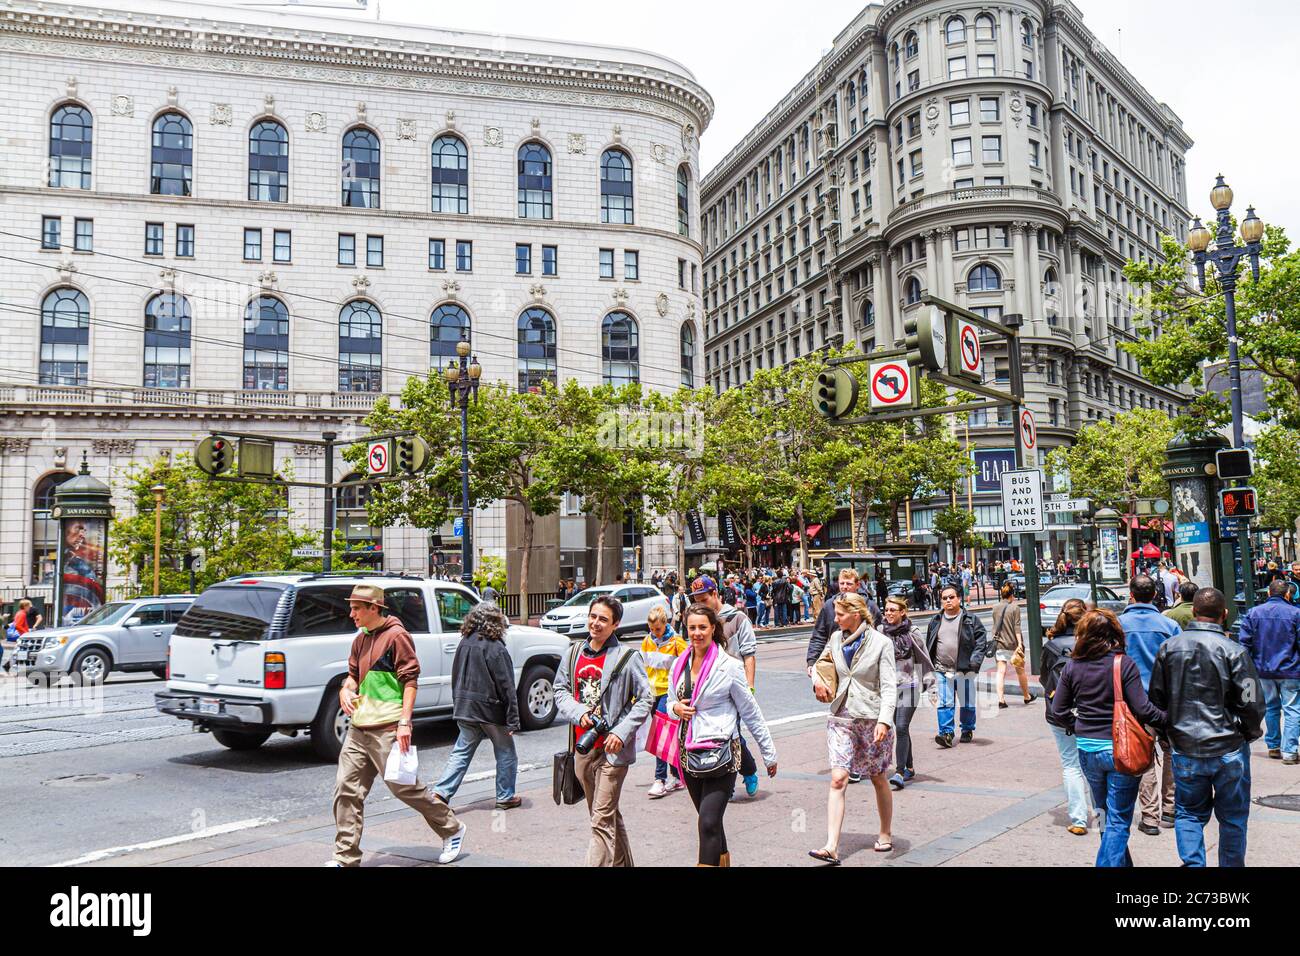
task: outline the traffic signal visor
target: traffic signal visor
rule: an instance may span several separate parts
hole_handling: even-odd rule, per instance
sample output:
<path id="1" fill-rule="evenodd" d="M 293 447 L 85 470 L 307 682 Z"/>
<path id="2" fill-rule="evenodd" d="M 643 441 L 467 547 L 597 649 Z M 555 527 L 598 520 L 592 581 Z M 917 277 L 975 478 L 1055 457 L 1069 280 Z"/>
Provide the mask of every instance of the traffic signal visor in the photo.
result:
<path id="1" fill-rule="evenodd" d="M 814 406 L 819 414 L 832 421 L 844 418 L 852 413 L 858 401 L 859 388 L 857 378 L 843 368 L 823 370 L 817 377 L 813 395 Z"/>

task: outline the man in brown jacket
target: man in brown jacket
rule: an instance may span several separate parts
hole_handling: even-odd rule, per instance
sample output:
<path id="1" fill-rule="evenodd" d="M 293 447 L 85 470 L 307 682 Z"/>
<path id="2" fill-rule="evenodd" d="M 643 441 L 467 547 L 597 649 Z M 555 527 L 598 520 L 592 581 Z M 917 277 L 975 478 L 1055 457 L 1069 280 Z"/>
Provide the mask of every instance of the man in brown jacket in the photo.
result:
<path id="1" fill-rule="evenodd" d="M 358 584 L 349 597 L 350 617 L 358 627 L 349 658 L 348 676 L 340 690 L 340 704 L 352 722 L 339 759 L 334 801 L 337 834 L 332 866 L 358 866 L 362 857 L 360 846 L 365 801 L 377 774 L 382 775 L 395 742 L 405 754 L 411 743 L 411 721 L 420 669 L 412 638 L 396 616 L 387 616 L 382 588 Z M 452 863 L 460 853 L 465 827 L 446 803 L 434 797 L 418 780 L 412 785 L 385 781 L 393 795 L 418 812 L 444 842 L 439 863 Z"/>

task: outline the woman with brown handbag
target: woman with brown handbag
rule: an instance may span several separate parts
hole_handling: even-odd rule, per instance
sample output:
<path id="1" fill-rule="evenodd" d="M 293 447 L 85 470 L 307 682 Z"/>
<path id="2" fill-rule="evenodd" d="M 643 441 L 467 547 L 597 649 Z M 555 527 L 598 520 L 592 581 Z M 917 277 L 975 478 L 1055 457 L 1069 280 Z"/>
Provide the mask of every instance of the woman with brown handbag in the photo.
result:
<path id="1" fill-rule="evenodd" d="M 1123 718 L 1125 727 L 1135 718 L 1143 724 L 1164 728 L 1168 716 L 1148 700 L 1137 665 L 1125 653 L 1125 634 L 1116 616 L 1108 610 L 1089 611 L 1076 626 L 1076 640 L 1070 659 L 1061 673 L 1050 705 L 1053 721 L 1074 731 L 1081 767 L 1091 789 L 1094 805 L 1106 815 L 1096 862 L 1097 867 L 1132 867 L 1128 844 L 1141 775 L 1124 772 L 1117 767 L 1117 745 L 1113 730 L 1118 718 Z M 1117 700 L 1116 685 L 1122 689 Z"/>

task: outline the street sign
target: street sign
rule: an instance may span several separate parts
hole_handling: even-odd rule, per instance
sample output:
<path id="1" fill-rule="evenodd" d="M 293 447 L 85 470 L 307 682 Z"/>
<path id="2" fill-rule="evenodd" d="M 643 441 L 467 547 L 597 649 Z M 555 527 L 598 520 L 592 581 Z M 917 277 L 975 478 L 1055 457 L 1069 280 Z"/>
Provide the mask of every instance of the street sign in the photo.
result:
<path id="1" fill-rule="evenodd" d="M 1067 499 L 1065 500 L 1051 500 L 1046 503 L 1044 509 L 1046 514 L 1085 512 L 1090 511 L 1090 501 L 1086 499 Z"/>
<path id="2" fill-rule="evenodd" d="M 463 537 L 464 531 L 464 521 L 463 516 L 457 516 L 453 522 L 453 537 Z"/>
<path id="3" fill-rule="evenodd" d="M 971 323 L 961 320 L 957 321 L 957 332 L 955 342 L 956 360 L 950 363 L 952 374 L 970 379 L 977 382 L 982 380 L 982 351 L 978 328 Z"/>
<path id="4" fill-rule="evenodd" d="M 242 477 L 249 477 L 269 479 L 275 477 L 274 456 L 274 442 L 247 438 L 240 438 L 238 444 L 238 474 Z"/>
<path id="5" fill-rule="evenodd" d="M 391 472 L 391 444 L 389 440 L 369 442 L 366 461 L 368 474 L 372 476 L 388 476 Z"/>
<path id="6" fill-rule="evenodd" d="M 911 372 L 906 364 L 895 361 L 871 363 L 869 380 L 871 384 L 871 409 L 876 410 L 903 407 L 911 403 L 913 386 Z"/>
<path id="7" fill-rule="evenodd" d="M 1045 516 L 1042 487 L 1045 473 L 1040 469 L 1024 469 L 1003 473 L 1001 483 L 1004 529 L 1007 534 L 1037 533 L 1045 530 Z"/>
<path id="8" fill-rule="evenodd" d="M 315 548 L 297 548 L 292 551 L 292 557 L 307 558 L 319 558 L 323 557 L 323 550 Z"/>
<path id="9" fill-rule="evenodd" d="M 1247 479 L 1253 477 L 1253 458 L 1251 449 L 1228 449 L 1216 451 L 1216 465 L 1218 477 L 1222 480 Z"/>
<path id="10" fill-rule="evenodd" d="M 1037 439 L 1036 423 L 1032 412 L 1028 409 L 1024 409 L 1021 414 L 1020 423 L 1021 438 L 1025 452 L 1031 451 L 1036 447 Z"/>

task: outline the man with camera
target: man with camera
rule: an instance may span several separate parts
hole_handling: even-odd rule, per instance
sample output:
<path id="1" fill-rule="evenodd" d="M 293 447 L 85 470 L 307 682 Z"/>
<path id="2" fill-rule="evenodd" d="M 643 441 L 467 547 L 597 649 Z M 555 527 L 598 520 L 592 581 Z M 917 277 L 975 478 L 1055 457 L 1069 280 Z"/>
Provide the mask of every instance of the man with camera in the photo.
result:
<path id="1" fill-rule="evenodd" d="M 641 652 L 632 646 L 621 646 L 614 633 L 623 615 L 622 603 L 615 598 L 603 594 L 593 599 L 588 612 L 588 639 L 579 646 L 575 645 L 561 660 L 555 679 L 555 699 L 559 716 L 577 727 L 575 770 L 588 804 L 592 834 L 587 856 L 587 866 L 634 866 L 619 803 L 624 780 L 637 755 L 637 732 L 650 716 L 655 700 Z"/>

